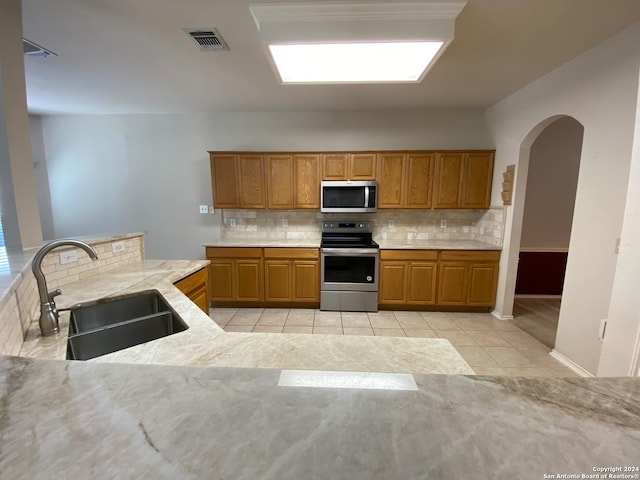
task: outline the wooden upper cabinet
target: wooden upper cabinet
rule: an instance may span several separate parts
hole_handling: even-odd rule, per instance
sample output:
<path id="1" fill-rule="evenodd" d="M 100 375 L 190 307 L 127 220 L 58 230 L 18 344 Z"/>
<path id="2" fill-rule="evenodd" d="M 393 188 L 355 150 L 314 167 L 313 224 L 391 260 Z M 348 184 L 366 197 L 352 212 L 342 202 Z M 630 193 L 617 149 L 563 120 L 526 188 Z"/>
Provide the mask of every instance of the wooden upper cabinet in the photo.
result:
<path id="1" fill-rule="evenodd" d="M 357 154 L 350 154 L 349 159 L 349 180 L 376 180 L 376 173 L 377 157 L 375 153 L 359 153 Z"/>
<path id="2" fill-rule="evenodd" d="M 214 204 L 217 208 L 286 209 L 320 209 L 320 180 L 378 180 L 378 208 L 411 209 L 487 209 L 490 205 L 494 158 L 494 152 L 482 150 L 464 151 L 397 151 L 344 153 L 340 152 L 310 153 L 209 152 L 210 158 Z"/>
<path id="3" fill-rule="evenodd" d="M 463 208 L 489 208 L 491 198 L 491 188 L 493 176 L 494 152 L 479 152 L 477 153 L 470 153 L 466 156 L 463 170 L 462 193 L 460 205 Z"/>
<path id="4" fill-rule="evenodd" d="M 434 153 L 429 153 L 425 154 L 421 153 L 409 153 L 406 158 L 406 165 L 405 172 L 406 178 L 404 183 L 405 189 L 403 208 L 431 208 L 432 202 L 433 171 L 434 167 Z"/>
<path id="5" fill-rule="evenodd" d="M 244 154 L 237 157 L 240 204 L 240 208 L 265 208 L 265 187 L 264 160 L 262 155 Z"/>
<path id="6" fill-rule="evenodd" d="M 296 154 L 294 158 L 294 173 L 295 189 L 294 208 L 303 208 L 316 209 L 320 208 L 320 154 Z"/>
<path id="7" fill-rule="evenodd" d="M 240 205 L 238 189 L 236 161 L 235 155 L 217 154 L 210 154 L 210 161 L 214 204 L 216 208 L 236 208 Z"/>
<path id="8" fill-rule="evenodd" d="M 217 154 L 211 153 L 210 158 L 214 204 L 216 208 L 247 208 L 258 209 L 265 208 L 265 181 L 263 156 L 259 154 Z"/>
<path id="9" fill-rule="evenodd" d="M 322 179 L 335 181 L 346 180 L 375 180 L 377 173 L 377 154 L 373 152 L 364 152 L 360 153 L 328 153 L 322 154 Z"/>
<path id="10" fill-rule="evenodd" d="M 401 208 L 403 203 L 403 198 L 402 194 L 403 190 L 405 155 L 400 153 L 381 153 L 378 157 L 377 165 L 378 171 L 378 208 Z"/>
<path id="11" fill-rule="evenodd" d="M 434 191 L 433 208 L 458 208 L 459 204 L 461 188 L 464 157 L 465 153 L 438 153 L 436 157 L 434 184 Z"/>
<path id="12" fill-rule="evenodd" d="M 275 154 L 266 156 L 267 180 L 267 194 L 268 200 L 267 205 L 269 209 L 294 209 L 294 185 L 293 154 Z"/>
<path id="13" fill-rule="evenodd" d="M 349 173 L 348 169 L 349 159 L 349 154 L 345 153 L 328 153 L 322 155 L 322 179 L 334 181 L 347 180 Z"/>
<path id="14" fill-rule="evenodd" d="M 435 160 L 434 197 L 433 208 L 488 208 L 490 204 L 491 189 L 493 173 L 494 153 L 487 151 L 478 152 L 462 152 L 438 153 Z"/>

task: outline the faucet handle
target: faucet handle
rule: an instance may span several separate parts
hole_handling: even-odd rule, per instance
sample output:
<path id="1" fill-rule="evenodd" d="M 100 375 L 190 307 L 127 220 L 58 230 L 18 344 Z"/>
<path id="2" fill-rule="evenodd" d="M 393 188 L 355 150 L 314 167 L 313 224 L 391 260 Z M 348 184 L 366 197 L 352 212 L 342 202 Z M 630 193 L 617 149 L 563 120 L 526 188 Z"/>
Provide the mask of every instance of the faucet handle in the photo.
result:
<path id="1" fill-rule="evenodd" d="M 62 293 L 60 289 L 57 289 L 50 292 L 48 292 L 48 296 L 49 302 L 54 302 L 54 298 Z"/>

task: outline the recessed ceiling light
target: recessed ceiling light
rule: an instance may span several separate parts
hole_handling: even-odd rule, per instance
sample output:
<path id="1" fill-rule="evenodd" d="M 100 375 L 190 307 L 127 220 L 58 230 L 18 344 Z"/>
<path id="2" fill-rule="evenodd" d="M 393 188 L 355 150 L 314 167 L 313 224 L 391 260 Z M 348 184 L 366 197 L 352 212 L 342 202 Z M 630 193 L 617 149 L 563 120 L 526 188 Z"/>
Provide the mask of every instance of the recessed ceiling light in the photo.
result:
<path id="1" fill-rule="evenodd" d="M 283 83 L 359 83 L 382 82 L 418 82 L 444 43 L 439 42 L 349 43 L 286 45 L 268 45 L 271 55 Z"/>
<path id="2" fill-rule="evenodd" d="M 273 69 L 282 83 L 418 83 L 454 38 L 455 19 L 466 4 L 466 0 L 414 0 L 395 2 L 374 0 L 353 2 L 253 4 L 249 7 L 259 31 L 262 44 Z"/>

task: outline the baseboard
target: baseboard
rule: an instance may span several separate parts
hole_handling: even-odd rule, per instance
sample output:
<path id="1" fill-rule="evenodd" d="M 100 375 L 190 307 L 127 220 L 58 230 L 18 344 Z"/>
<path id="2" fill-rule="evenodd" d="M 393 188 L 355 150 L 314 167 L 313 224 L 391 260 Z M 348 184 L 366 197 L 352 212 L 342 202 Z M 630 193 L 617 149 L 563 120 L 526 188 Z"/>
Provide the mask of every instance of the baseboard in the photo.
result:
<path id="1" fill-rule="evenodd" d="M 512 315 L 503 315 L 499 312 L 497 310 L 493 310 L 492 312 L 491 310 L 491 315 L 500 320 L 504 320 L 505 321 L 514 319 L 514 316 Z"/>
<path id="2" fill-rule="evenodd" d="M 514 295 L 515 300 L 516 299 L 520 298 L 525 299 L 561 299 L 563 295 L 554 295 L 534 294 L 518 294 Z"/>
<path id="3" fill-rule="evenodd" d="M 594 375 L 577 364 L 568 358 L 558 352 L 554 348 L 549 354 L 554 358 L 564 365 L 569 368 L 582 377 L 594 377 Z"/>

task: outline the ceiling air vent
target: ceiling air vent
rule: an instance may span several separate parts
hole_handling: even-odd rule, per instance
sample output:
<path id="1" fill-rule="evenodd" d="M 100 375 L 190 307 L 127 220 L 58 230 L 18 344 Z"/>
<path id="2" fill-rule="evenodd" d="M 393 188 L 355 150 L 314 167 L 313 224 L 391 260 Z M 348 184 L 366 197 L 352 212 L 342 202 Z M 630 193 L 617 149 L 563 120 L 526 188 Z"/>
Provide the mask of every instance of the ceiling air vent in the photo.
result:
<path id="1" fill-rule="evenodd" d="M 229 49 L 216 28 L 184 28 L 183 30 L 191 37 L 201 51 L 224 51 Z"/>
<path id="2" fill-rule="evenodd" d="M 23 38 L 23 50 L 24 54 L 28 56 L 39 57 L 57 56 L 58 55 L 54 52 L 31 41 Z"/>

